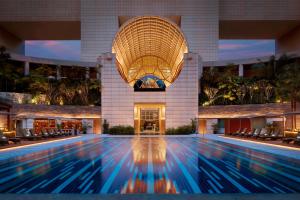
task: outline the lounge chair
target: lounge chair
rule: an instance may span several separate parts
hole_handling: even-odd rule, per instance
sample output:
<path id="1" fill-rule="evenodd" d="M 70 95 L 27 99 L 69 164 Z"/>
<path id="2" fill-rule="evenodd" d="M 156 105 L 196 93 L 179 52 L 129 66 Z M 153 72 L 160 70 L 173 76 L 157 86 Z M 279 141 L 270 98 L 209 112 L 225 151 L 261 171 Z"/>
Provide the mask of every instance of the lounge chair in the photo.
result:
<path id="1" fill-rule="evenodd" d="M 244 135 L 244 137 L 252 137 L 254 133 L 256 130 L 255 128 L 251 130 Z"/>
<path id="2" fill-rule="evenodd" d="M 43 137 L 39 134 L 38 134 L 33 130 L 35 129 L 30 129 L 30 131 L 31 135 L 35 137 L 36 139 L 40 139 Z"/>
<path id="3" fill-rule="evenodd" d="M 59 133 L 60 132 L 62 136 L 65 136 L 65 130 L 63 129 L 59 129 Z"/>
<path id="4" fill-rule="evenodd" d="M 64 136 L 69 136 L 69 134 L 68 130 L 64 129 L 61 130 L 61 131 Z"/>
<path id="5" fill-rule="evenodd" d="M 58 129 L 54 129 L 54 134 L 57 136 L 62 136 L 62 134 Z"/>
<path id="6" fill-rule="evenodd" d="M 298 144 L 296 145 L 300 144 L 300 133 L 298 133 L 295 137 L 287 136 L 289 137 L 284 137 L 282 140 L 283 143 L 289 143 L 294 142 L 294 144 Z"/>
<path id="7" fill-rule="evenodd" d="M 23 129 L 22 134 L 23 135 L 19 138 L 29 140 L 35 140 L 41 138 L 33 135 L 32 136 L 32 131 L 31 133 L 30 129 Z"/>
<path id="8" fill-rule="evenodd" d="M 240 129 L 239 128 L 236 132 L 230 133 L 230 135 L 235 136 L 241 133 L 242 130 Z"/>
<path id="9" fill-rule="evenodd" d="M 8 137 L 5 136 L 1 130 L 0 132 L 0 144 L 3 145 L 9 144 L 9 140 Z"/>
<path id="10" fill-rule="evenodd" d="M 14 143 L 20 143 L 21 141 L 21 139 L 19 138 L 7 136 L 6 137 L 2 131 L 0 131 L 0 137 L 5 138 L 9 139 L 7 140 L 10 141 Z"/>
<path id="11" fill-rule="evenodd" d="M 42 129 L 41 132 L 41 136 L 44 138 L 49 138 L 50 136 L 48 132 L 46 130 Z"/>
<path id="12" fill-rule="evenodd" d="M 241 133 L 240 131 L 240 134 L 237 135 L 242 137 L 248 133 L 248 129 L 246 128 L 245 127 Z"/>
<path id="13" fill-rule="evenodd" d="M 69 136 L 73 134 L 72 133 L 70 129 L 66 129 L 65 132 L 65 136 Z"/>
<path id="14" fill-rule="evenodd" d="M 274 131 L 269 134 L 269 136 L 262 138 L 265 139 L 275 140 L 283 138 L 283 136 L 280 130 L 281 129 L 275 129 Z"/>
<path id="15" fill-rule="evenodd" d="M 256 129 L 255 130 L 251 137 L 256 138 L 260 135 L 262 129 L 258 129 L 260 128 Z"/>
<path id="16" fill-rule="evenodd" d="M 47 132 L 50 138 L 51 137 L 56 137 L 57 136 L 55 132 L 53 131 L 55 130 L 49 129 L 48 128 Z"/>
<path id="17" fill-rule="evenodd" d="M 260 139 L 264 139 L 270 136 L 270 131 L 268 129 L 264 128 L 263 127 L 260 133 L 257 138 Z"/>
<path id="18" fill-rule="evenodd" d="M 294 140 L 294 144 L 299 145 L 300 145 L 300 134 L 299 132 Z"/>
<path id="19" fill-rule="evenodd" d="M 291 130 L 287 130 L 287 132 L 285 132 L 283 139 L 282 137 L 282 142 L 285 143 L 289 144 L 290 142 L 294 141 L 295 137 L 296 139 L 296 134 L 293 134 L 295 133 Z"/>
<path id="20" fill-rule="evenodd" d="M 291 137 L 284 137 L 282 140 L 283 143 L 287 143 L 287 144 L 293 141 L 294 141 L 295 138 Z"/>

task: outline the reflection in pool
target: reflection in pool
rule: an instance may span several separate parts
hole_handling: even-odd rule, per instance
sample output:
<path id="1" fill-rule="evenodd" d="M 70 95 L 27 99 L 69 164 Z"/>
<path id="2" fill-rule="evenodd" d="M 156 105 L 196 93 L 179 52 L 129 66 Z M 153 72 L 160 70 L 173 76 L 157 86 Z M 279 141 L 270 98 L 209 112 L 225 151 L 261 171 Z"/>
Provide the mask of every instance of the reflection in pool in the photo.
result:
<path id="1" fill-rule="evenodd" d="M 7 193 L 135 193 L 246 193 L 289 193 L 300 192 L 300 161 L 220 142 L 193 137 L 113 137 L 100 137 L 88 141 L 71 144 L 6 160 L 0 161 L 0 193 Z"/>

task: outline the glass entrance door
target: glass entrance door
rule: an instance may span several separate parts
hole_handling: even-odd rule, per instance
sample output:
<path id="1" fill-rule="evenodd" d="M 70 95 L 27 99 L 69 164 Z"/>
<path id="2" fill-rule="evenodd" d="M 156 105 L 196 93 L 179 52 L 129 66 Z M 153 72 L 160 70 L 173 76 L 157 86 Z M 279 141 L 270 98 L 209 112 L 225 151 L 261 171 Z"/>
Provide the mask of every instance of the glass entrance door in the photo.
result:
<path id="1" fill-rule="evenodd" d="M 156 109 L 152 108 L 141 108 L 140 115 L 140 129 L 141 133 L 148 134 L 154 134 L 159 133 L 160 129 L 159 116 L 159 108 Z"/>

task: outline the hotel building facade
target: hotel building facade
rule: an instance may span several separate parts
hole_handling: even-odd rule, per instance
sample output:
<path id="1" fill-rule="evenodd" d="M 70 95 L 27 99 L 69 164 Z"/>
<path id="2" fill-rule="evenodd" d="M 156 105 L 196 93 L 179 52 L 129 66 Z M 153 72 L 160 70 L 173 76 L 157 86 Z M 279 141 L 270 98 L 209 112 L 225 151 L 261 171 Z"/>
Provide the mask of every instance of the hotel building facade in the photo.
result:
<path id="1" fill-rule="evenodd" d="M 210 132 L 208 124 L 216 120 L 216 116 L 207 116 L 204 112 L 211 112 L 199 108 L 200 78 L 205 67 L 222 66 L 232 63 L 237 66 L 239 76 L 245 76 L 244 65 L 255 63 L 256 59 L 225 61 L 218 61 L 218 45 L 220 39 L 276 39 L 276 53 L 297 52 L 300 48 L 300 3 L 296 0 L 279 0 L 275 2 L 268 0 L 145 0 L 43 0 L 1 0 L 0 15 L 0 44 L 6 46 L 11 53 L 13 59 L 24 62 L 24 74 L 30 74 L 30 63 L 49 62 L 55 65 L 78 65 L 97 72 L 95 78 L 101 79 L 101 111 L 99 115 L 102 121 L 107 120 L 111 126 L 120 125 L 129 125 L 134 127 L 136 133 L 164 133 L 166 129 L 189 124 L 192 119 L 197 119 L 199 123 L 199 131 L 203 122 L 198 118 L 205 119 L 205 132 Z M 81 62 L 75 63 L 33 58 L 24 56 L 24 40 L 81 40 Z M 264 115 L 279 115 L 286 111 L 286 106 L 276 109 L 271 108 L 269 113 L 258 113 L 256 117 Z"/>

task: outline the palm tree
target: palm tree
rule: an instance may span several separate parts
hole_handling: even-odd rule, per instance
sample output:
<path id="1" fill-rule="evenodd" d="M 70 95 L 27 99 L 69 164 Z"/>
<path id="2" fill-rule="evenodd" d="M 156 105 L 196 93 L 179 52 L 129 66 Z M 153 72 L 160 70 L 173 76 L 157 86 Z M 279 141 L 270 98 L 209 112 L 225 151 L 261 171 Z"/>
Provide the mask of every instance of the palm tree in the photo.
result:
<path id="1" fill-rule="evenodd" d="M 58 87 L 59 93 L 60 95 L 63 99 L 64 104 L 71 105 L 74 103 L 73 101 L 76 94 L 77 89 L 77 85 L 73 81 L 69 79 L 64 79 L 66 80 L 62 80 Z"/>
<path id="2" fill-rule="evenodd" d="M 217 99 L 217 95 L 219 90 L 218 88 L 209 87 L 205 87 L 203 91 L 204 91 L 204 92 L 208 98 L 208 102 L 205 102 L 204 105 L 209 105 L 213 104 L 213 102 Z"/>
<path id="3" fill-rule="evenodd" d="M 86 105 L 88 105 L 89 101 L 88 102 L 89 88 L 88 81 L 84 80 L 82 82 L 81 80 L 77 88 L 78 89 L 78 93 L 81 101 L 81 104 Z"/>
<path id="4" fill-rule="evenodd" d="M 285 65 L 282 69 L 282 73 L 277 76 L 277 84 L 276 91 L 280 98 L 281 98 L 281 102 L 287 100 L 292 102 L 292 103 L 300 100 L 300 64 L 299 62 L 295 62 L 290 64 Z"/>
<path id="5" fill-rule="evenodd" d="M 98 80 L 81 80 L 77 86 L 77 94 L 78 94 L 80 98 L 81 104 L 86 105 L 90 104 L 90 103 L 94 104 L 95 102 L 97 105 L 97 101 L 94 99 L 97 98 L 99 102 L 99 100 L 101 92 L 101 82 Z M 97 97 L 93 97 L 96 95 L 97 95 Z"/>
<path id="6" fill-rule="evenodd" d="M 47 65 L 43 64 L 37 68 L 32 70 L 30 76 L 26 78 L 31 81 L 30 85 L 30 89 L 31 93 L 35 96 L 36 95 L 42 94 L 46 95 L 46 99 L 51 105 L 53 104 L 57 104 L 59 103 L 58 98 L 60 94 L 59 91 L 58 87 L 60 83 L 53 75 L 53 71 L 52 68 Z"/>

